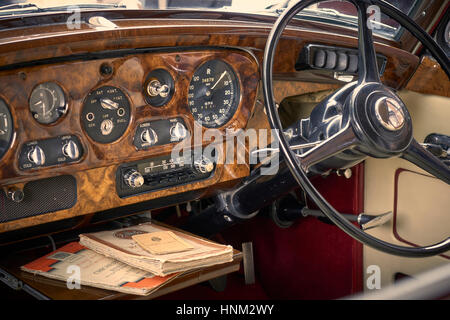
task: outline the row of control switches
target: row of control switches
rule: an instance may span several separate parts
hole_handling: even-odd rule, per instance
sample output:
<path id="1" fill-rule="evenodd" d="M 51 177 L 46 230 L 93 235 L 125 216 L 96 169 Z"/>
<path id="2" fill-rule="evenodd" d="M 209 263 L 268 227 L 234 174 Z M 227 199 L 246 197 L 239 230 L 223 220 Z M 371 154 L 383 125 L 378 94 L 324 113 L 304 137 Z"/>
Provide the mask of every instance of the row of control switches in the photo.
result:
<path id="1" fill-rule="evenodd" d="M 150 121 L 139 124 L 136 130 L 133 143 L 138 150 L 145 149 L 154 146 L 163 145 L 181 141 L 187 137 L 188 131 L 182 118 L 177 118 L 169 119 L 165 119 Z"/>
<path id="2" fill-rule="evenodd" d="M 24 144 L 22 147 L 19 158 L 19 165 L 20 169 L 25 170 L 40 167 L 46 167 L 66 163 L 75 162 L 79 160 L 83 153 L 83 149 L 79 140 L 76 136 L 70 135 L 65 135 L 43 140 L 33 141 Z"/>

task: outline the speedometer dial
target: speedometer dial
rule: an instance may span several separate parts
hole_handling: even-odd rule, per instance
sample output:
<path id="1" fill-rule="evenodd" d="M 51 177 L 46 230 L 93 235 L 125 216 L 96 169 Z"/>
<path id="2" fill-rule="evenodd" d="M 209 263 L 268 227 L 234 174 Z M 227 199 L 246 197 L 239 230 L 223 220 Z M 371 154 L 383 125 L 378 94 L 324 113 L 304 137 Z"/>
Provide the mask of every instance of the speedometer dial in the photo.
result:
<path id="1" fill-rule="evenodd" d="M 220 127 L 227 123 L 234 115 L 239 105 L 240 91 L 238 79 L 234 71 L 228 64 L 221 60 L 210 60 L 201 65 L 195 72 L 190 82 L 188 96 L 188 105 L 195 120 L 203 126 L 209 128 L 215 128 Z"/>

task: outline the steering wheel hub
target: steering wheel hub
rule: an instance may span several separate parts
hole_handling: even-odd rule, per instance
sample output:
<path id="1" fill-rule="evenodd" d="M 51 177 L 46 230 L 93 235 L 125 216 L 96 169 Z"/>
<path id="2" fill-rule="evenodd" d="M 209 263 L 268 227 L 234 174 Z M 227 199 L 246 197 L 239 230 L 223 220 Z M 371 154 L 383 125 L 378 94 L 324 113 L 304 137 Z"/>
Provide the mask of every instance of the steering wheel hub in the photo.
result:
<path id="1" fill-rule="evenodd" d="M 405 151 L 408 147 L 413 139 L 412 128 L 412 120 L 406 107 L 399 97 L 398 97 L 390 90 L 380 83 L 365 83 L 356 87 L 352 96 L 350 103 L 350 109 L 353 110 L 352 115 L 353 125 L 355 132 L 359 139 L 361 151 L 370 156 L 380 158 L 386 158 L 398 155 Z"/>
<path id="2" fill-rule="evenodd" d="M 405 123 L 405 114 L 401 105 L 394 99 L 387 97 L 382 97 L 375 102 L 375 114 L 378 121 L 387 129 L 391 131 L 396 131 L 403 127 Z"/>

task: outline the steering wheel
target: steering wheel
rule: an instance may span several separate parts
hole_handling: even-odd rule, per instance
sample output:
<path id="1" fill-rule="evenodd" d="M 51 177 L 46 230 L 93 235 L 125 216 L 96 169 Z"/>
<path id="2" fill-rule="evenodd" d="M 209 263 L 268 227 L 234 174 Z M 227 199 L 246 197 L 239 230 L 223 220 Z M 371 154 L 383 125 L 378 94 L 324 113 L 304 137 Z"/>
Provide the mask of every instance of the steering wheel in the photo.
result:
<path id="1" fill-rule="evenodd" d="M 270 123 L 280 144 L 281 151 L 294 178 L 320 209 L 331 221 L 350 236 L 368 246 L 390 254 L 408 257 L 427 257 L 443 253 L 450 250 L 450 237 L 438 243 L 422 247 L 408 247 L 396 245 L 376 238 L 364 232 L 348 221 L 331 206 L 316 189 L 309 180 L 306 173 L 310 167 L 337 155 L 357 153 L 378 158 L 387 158 L 400 156 L 450 185 L 450 170 L 445 164 L 424 148 L 413 138 L 411 118 L 405 105 L 395 93 L 381 83 L 378 70 L 376 56 L 372 38 L 372 31 L 367 24 L 367 5 L 377 5 L 381 11 L 397 21 L 414 35 L 431 53 L 450 78 L 450 63 L 443 51 L 424 30 L 406 15 L 385 1 L 377 0 L 347 0 L 354 4 L 358 12 L 358 46 L 359 50 L 358 67 L 358 80 L 343 87 L 320 103 L 324 108 L 339 105 L 340 123 L 339 129 L 317 145 L 300 154 L 295 152 L 284 135 L 273 94 L 272 80 L 273 76 L 272 72 L 275 49 L 282 33 L 291 19 L 305 7 L 324 0 L 304 0 L 292 5 L 281 14 L 270 32 L 265 48 L 262 72 L 262 81 L 266 112 Z"/>

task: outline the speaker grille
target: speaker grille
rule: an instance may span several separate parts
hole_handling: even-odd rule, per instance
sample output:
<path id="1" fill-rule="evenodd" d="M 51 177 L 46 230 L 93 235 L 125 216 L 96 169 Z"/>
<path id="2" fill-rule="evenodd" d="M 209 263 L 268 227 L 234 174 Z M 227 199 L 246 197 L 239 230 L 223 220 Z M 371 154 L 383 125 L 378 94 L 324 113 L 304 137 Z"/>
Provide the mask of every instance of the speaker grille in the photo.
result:
<path id="1" fill-rule="evenodd" d="M 2 189 L 0 192 L 0 223 L 24 218 L 61 210 L 70 208 L 74 206 L 77 199 L 76 179 L 72 176 L 68 175 L 59 176 L 30 182 L 25 185 L 23 190 L 24 194 L 24 198 L 21 202 L 17 203 L 7 198 L 6 194 Z"/>

